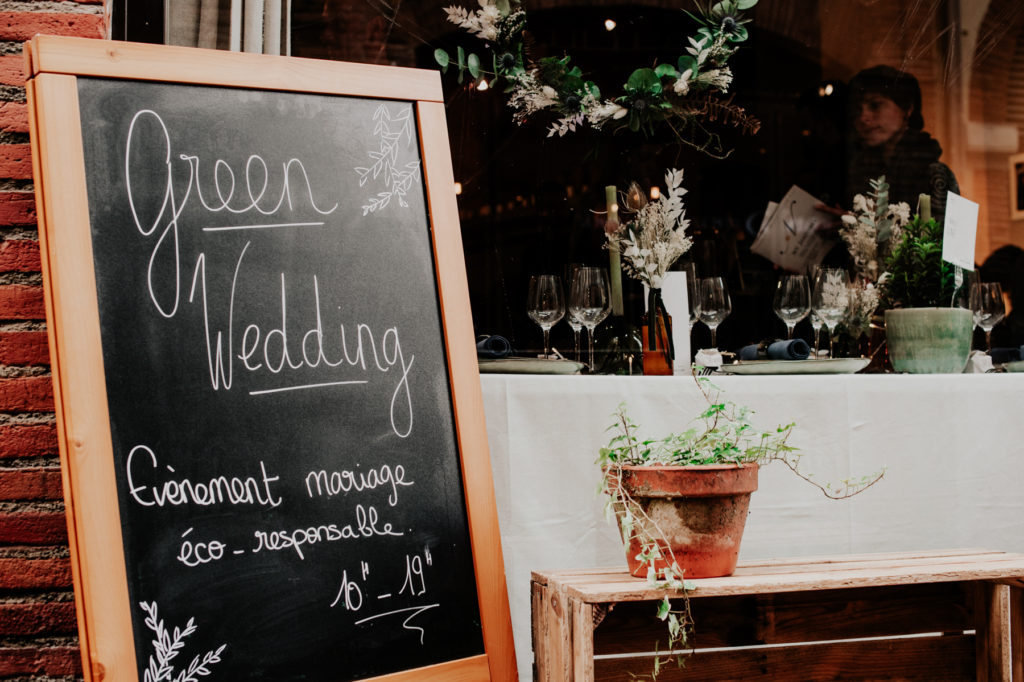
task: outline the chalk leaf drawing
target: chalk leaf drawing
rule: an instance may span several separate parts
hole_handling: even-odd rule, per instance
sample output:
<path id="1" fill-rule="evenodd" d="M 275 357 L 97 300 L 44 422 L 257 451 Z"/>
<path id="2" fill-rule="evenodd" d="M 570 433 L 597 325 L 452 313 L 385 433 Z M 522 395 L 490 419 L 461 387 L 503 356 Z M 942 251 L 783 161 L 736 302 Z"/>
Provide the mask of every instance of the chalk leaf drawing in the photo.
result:
<path id="1" fill-rule="evenodd" d="M 363 215 L 385 209 L 394 198 L 402 208 L 408 206 L 405 197 L 419 174 L 419 160 L 410 161 L 401 165 L 398 156 L 403 137 L 405 141 L 404 149 L 408 149 L 412 142 L 413 121 L 411 108 L 404 108 L 394 115 L 382 103 L 374 113 L 374 135 L 379 139 L 379 151 L 369 150 L 367 154 L 373 163 L 368 167 L 358 167 L 354 169 L 359 176 L 359 184 L 361 188 L 371 180 L 384 183 L 385 191 L 379 192 L 362 207 Z"/>
<path id="2" fill-rule="evenodd" d="M 158 618 L 157 603 L 140 602 L 140 606 L 147 615 L 144 623 L 156 635 L 152 642 L 155 652 L 150 655 L 147 668 L 144 673 L 144 682 L 197 682 L 200 677 L 210 675 L 212 666 L 221 661 L 220 657 L 227 644 L 222 645 L 214 651 L 210 651 L 201 656 L 196 655 L 185 669 L 175 672 L 172 661 L 182 650 L 185 644 L 184 639 L 197 630 L 193 617 L 189 619 L 184 628 L 174 627 L 173 631 L 168 631 L 163 620 Z"/>

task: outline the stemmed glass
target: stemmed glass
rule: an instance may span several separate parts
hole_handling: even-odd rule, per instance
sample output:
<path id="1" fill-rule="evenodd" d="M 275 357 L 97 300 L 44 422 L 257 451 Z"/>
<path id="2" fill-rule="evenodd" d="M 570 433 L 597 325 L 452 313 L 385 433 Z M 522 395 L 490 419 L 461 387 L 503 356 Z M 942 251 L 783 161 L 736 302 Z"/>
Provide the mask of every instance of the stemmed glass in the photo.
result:
<path id="1" fill-rule="evenodd" d="M 828 329 L 829 335 L 829 358 L 834 357 L 833 340 L 836 327 L 845 317 L 849 304 L 849 278 L 846 270 L 835 268 L 822 268 L 819 272 L 813 288 L 811 303 L 812 309 Z"/>
<path id="2" fill-rule="evenodd" d="M 997 282 L 980 282 L 973 285 L 970 292 L 970 306 L 973 313 L 974 324 L 985 332 L 987 351 L 991 352 L 991 330 L 1005 317 L 1005 305 L 1003 299 L 1001 285 Z"/>
<path id="3" fill-rule="evenodd" d="M 574 357 L 577 362 L 581 361 L 580 338 L 580 334 L 583 327 L 583 322 L 578 318 L 571 305 L 570 305 L 567 312 L 567 321 L 573 332 L 574 336 L 574 349 L 575 353 Z M 577 273 L 583 266 L 578 263 L 573 263 L 565 266 L 566 280 L 568 282 L 570 298 L 572 293 L 573 284 Z"/>
<path id="4" fill-rule="evenodd" d="M 580 267 L 577 272 L 572 284 L 569 307 L 572 315 L 576 316 L 588 330 L 589 364 L 592 371 L 595 367 L 594 350 L 594 331 L 597 325 L 609 315 L 611 307 L 609 282 L 607 274 L 603 268 L 591 267 Z"/>
<path id="5" fill-rule="evenodd" d="M 550 354 L 550 344 L 549 333 L 552 326 L 562 319 L 565 313 L 565 301 L 560 278 L 556 275 L 535 275 L 530 278 L 527 309 L 529 317 L 540 326 L 543 332 L 544 348 L 544 357 L 548 358 Z"/>
<path id="6" fill-rule="evenodd" d="M 814 334 L 814 353 L 812 357 L 816 360 L 818 358 L 820 335 L 821 330 L 824 326 L 823 320 L 818 316 L 816 311 L 812 308 L 810 312 L 810 321 Z"/>
<path id="7" fill-rule="evenodd" d="M 806 276 L 790 274 L 784 276 L 779 279 L 773 301 L 773 309 L 776 314 L 787 326 L 787 338 L 792 340 L 795 326 L 810 313 L 810 287 Z"/>
<path id="8" fill-rule="evenodd" d="M 697 315 L 699 320 L 707 326 L 711 333 L 711 347 L 716 348 L 716 332 L 717 328 L 731 312 L 731 300 L 726 286 L 722 277 L 709 277 L 700 279 L 698 287 Z"/>
<path id="9" fill-rule="evenodd" d="M 694 266 L 691 264 L 685 268 L 688 309 L 688 319 L 689 331 L 692 335 L 692 329 L 698 320 L 697 311 L 699 303 L 699 297 L 697 293 L 698 283 Z"/>

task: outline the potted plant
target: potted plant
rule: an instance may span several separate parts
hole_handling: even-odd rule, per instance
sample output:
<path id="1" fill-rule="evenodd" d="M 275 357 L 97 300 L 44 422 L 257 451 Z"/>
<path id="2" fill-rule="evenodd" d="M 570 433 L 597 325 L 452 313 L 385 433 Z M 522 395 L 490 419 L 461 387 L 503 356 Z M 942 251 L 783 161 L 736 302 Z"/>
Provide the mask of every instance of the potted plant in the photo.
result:
<path id="1" fill-rule="evenodd" d="M 616 412 L 609 445 L 601 449 L 598 461 L 602 471 L 602 490 L 607 496 L 606 512 L 617 522 L 626 550 L 630 574 L 667 588 L 687 591 L 695 586 L 691 579 L 730 575 L 735 569 L 751 494 L 756 490 L 759 466 L 778 461 L 833 499 L 842 499 L 860 493 L 882 478 L 884 471 L 856 480 L 846 480 L 837 485 L 819 483 L 799 469 L 799 452 L 787 442 L 795 424 L 787 424 L 763 432 L 752 425 L 748 408 L 720 399 L 720 390 L 703 377 L 696 381 L 708 404 L 687 429 L 658 440 L 642 438 L 622 403 Z M 680 609 L 674 609 L 667 595 L 659 604 L 658 617 L 667 622 L 669 652 L 686 647 L 692 623 L 686 599 Z M 664 661 L 656 656 L 655 675 Z"/>
<path id="2" fill-rule="evenodd" d="M 885 262 L 886 272 L 880 282 L 885 310 L 885 326 L 890 358 L 895 370 L 916 373 L 958 373 L 963 371 L 969 357 L 973 328 L 973 318 L 971 310 L 954 305 L 960 288 L 953 265 L 942 259 L 943 228 L 930 214 L 928 197 L 922 194 L 920 214 L 914 216 L 895 239 L 892 249 Z"/>

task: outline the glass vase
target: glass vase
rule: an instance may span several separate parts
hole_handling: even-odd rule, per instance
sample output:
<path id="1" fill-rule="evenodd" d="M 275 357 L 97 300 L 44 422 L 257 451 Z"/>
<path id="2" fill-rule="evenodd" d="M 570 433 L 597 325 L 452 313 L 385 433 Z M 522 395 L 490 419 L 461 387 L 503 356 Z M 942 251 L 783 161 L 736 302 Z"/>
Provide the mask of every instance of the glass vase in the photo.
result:
<path id="1" fill-rule="evenodd" d="M 674 362 L 672 350 L 669 341 L 669 331 L 671 323 L 671 316 L 659 305 L 649 307 L 643 318 L 641 328 L 643 347 L 643 375 L 672 375 Z M 655 315 L 654 324 L 650 323 L 649 315 Z M 650 333 L 653 328 L 654 334 L 653 342 Z"/>

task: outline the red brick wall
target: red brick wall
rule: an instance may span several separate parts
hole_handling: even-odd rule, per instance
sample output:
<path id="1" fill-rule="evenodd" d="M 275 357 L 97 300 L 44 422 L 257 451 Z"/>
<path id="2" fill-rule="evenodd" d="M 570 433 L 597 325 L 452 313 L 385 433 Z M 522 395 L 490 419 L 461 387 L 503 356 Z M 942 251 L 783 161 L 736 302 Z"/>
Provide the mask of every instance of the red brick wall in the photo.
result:
<path id="1" fill-rule="evenodd" d="M 39 33 L 104 38 L 107 32 L 102 0 L 17 2 L 18 11 L 0 11 L 0 680 L 27 679 L 43 681 L 81 679 L 81 669 L 58 454 L 45 319 L 20 43 Z"/>

